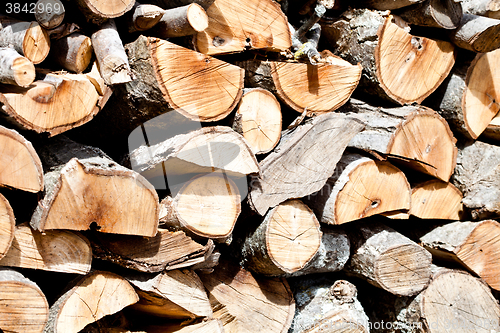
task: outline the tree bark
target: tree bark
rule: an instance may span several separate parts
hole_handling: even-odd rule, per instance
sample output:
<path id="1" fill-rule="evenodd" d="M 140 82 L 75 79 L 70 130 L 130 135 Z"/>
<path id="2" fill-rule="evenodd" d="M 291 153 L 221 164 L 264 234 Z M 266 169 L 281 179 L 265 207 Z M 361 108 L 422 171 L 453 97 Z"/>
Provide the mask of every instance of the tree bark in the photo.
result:
<path id="1" fill-rule="evenodd" d="M 32 62 L 28 59 L 22 56 L 13 49 L 11 48 L 0 48 L 0 83 L 16 85 L 22 87 L 27 87 L 32 84 L 35 78 L 35 68 Z"/>
<path id="2" fill-rule="evenodd" d="M 0 259 L 4 258 L 7 254 L 12 244 L 14 238 L 15 228 L 15 217 L 11 206 L 7 199 L 2 195 L 0 193 Z"/>
<path id="3" fill-rule="evenodd" d="M 461 220 L 463 215 L 462 194 L 454 185 L 437 180 L 430 180 L 414 185 L 412 188 L 410 214 L 422 219 L 434 219 L 457 220 Z"/>
<path id="4" fill-rule="evenodd" d="M 200 5 L 193 3 L 188 5 L 176 8 L 165 10 L 163 15 L 155 27 L 155 32 L 158 37 L 165 39 L 172 37 L 181 37 L 194 35 L 207 29 L 208 27 L 209 19 L 204 9 Z"/>
<path id="5" fill-rule="evenodd" d="M 136 1 L 134 6 L 132 10 L 128 13 L 127 17 L 128 21 L 128 30 L 130 33 L 138 31 L 144 31 L 148 30 L 152 28 L 159 22 L 163 15 L 165 11 L 164 9 L 155 5 L 149 4 L 141 4 Z"/>
<path id="6" fill-rule="evenodd" d="M 500 2 L 497 0 L 463 0 L 462 5 L 464 13 L 484 16 L 496 19 L 500 19 Z"/>
<path id="7" fill-rule="evenodd" d="M 404 8 L 401 12 L 396 13 L 408 23 L 416 25 L 449 29 L 456 29 L 460 23 L 462 16 L 462 7 L 460 2 L 456 2 L 453 0 L 427 0 L 425 1 L 413 6 Z"/>
<path id="8" fill-rule="evenodd" d="M 37 21 L 43 28 L 48 30 L 56 28 L 61 25 L 64 19 L 65 15 L 65 9 L 63 3 L 59 0 L 38 0 L 35 5 L 35 18 Z"/>
<path id="9" fill-rule="evenodd" d="M 97 25 L 101 25 L 109 19 L 121 16 L 127 12 L 127 11 L 131 10 L 135 2 L 134 0 L 109 0 L 105 1 L 93 0 L 76 0 L 75 3 L 79 7 L 80 11 L 85 17 L 87 21 Z"/>
<path id="10" fill-rule="evenodd" d="M 485 53 L 490 52 L 500 47 L 500 39 L 499 35 L 500 29 L 500 20 L 490 18 L 471 14 L 464 14 L 458 27 L 450 33 L 450 40 L 456 45 L 461 48 L 479 53 Z"/>
<path id="11" fill-rule="evenodd" d="M 57 63 L 65 69 L 77 73 L 82 73 L 89 65 L 92 58 L 93 50 L 91 39 L 83 34 L 77 33 L 73 33 L 73 34 L 66 36 L 52 42 L 53 49 L 52 56 Z"/>

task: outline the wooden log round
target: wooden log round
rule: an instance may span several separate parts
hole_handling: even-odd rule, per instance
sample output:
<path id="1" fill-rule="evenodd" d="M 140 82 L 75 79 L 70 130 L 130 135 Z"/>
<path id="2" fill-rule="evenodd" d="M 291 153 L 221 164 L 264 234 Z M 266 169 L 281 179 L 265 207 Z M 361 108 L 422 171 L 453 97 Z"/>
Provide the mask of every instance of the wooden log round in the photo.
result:
<path id="1" fill-rule="evenodd" d="M 10 84 L 25 87 L 29 86 L 35 79 L 35 68 L 32 62 L 28 59 L 22 56 L 13 49 L 11 48 L 6 48 L 2 47 L 0 50 L 0 83 Z"/>
<path id="2" fill-rule="evenodd" d="M 78 33 L 74 33 L 52 42 L 53 47 L 53 51 L 51 54 L 57 63 L 65 69 L 77 73 L 82 73 L 89 65 L 92 58 L 93 50 L 91 39 L 83 34 Z"/>
<path id="3" fill-rule="evenodd" d="M 209 19 L 204 9 L 200 5 L 193 3 L 188 5 L 176 8 L 165 10 L 163 15 L 155 27 L 155 32 L 158 37 L 165 39 L 172 37 L 181 37 L 194 35 L 207 29 Z"/>
<path id="4" fill-rule="evenodd" d="M 35 18 L 40 25 L 44 28 L 48 30 L 53 29 L 61 25 L 64 19 L 65 15 L 65 9 L 63 3 L 59 0 L 38 0 L 35 4 Z"/>
<path id="5" fill-rule="evenodd" d="M 459 47 L 468 50 L 480 53 L 486 53 L 494 50 L 500 48 L 500 20 L 471 14 L 464 14 L 458 27 L 454 30 L 450 32 L 450 38 L 453 43 Z"/>
<path id="6" fill-rule="evenodd" d="M 463 197 L 461 192 L 454 185 L 438 180 L 431 180 L 417 184 L 412 187 L 410 214 L 423 219 L 437 219 L 460 220 L 463 214 L 463 208 L 462 201 Z"/>
<path id="7" fill-rule="evenodd" d="M 100 25 L 110 18 L 115 18 L 121 16 L 127 12 L 127 11 L 131 10 L 135 2 L 134 0 L 109 0 L 105 1 L 93 0 L 76 0 L 75 2 L 79 8 L 81 13 L 85 16 L 86 20 L 95 24 Z"/>
<path id="8" fill-rule="evenodd" d="M 152 28 L 159 22 L 163 15 L 165 11 L 164 9 L 158 6 L 150 4 L 141 4 L 136 1 L 134 6 L 132 10 L 128 13 L 128 28 L 129 32 L 141 31 L 145 31 Z"/>
<path id="9" fill-rule="evenodd" d="M 15 219 L 14 214 L 9 202 L 4 196 L 0 194 L 0 259 L 4 258 L 8 252 L 12 244 L 14 238 L 15 228 Z"/>

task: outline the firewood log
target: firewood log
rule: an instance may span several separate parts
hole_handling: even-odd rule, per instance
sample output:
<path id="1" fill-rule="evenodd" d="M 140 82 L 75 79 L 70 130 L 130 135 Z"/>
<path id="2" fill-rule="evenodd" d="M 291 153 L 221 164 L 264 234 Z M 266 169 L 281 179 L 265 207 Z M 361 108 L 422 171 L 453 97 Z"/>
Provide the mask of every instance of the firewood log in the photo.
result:
<path id="1" fill-rule="evenodd" d="M 35 72 L 35 68 L 32 62 L 28 59 L 22 56 L 13 49 L 11 48 L 2 47 L 0 50 L 0 83 L 10 84 L 25 87 L 29 86 L 34 81 L 36 73 Z"/>
<path id="2" fill-rule="evenodd" d="M 238 105 L 232 128 L 244 137 L 255 154 L 264 154 L 270 152 L 279 142 L 281 135 L 282 122 L 281 107 L 279 103 L 271 92 L 261 88 L 245 88 L 241 99 Z"/>
<path id="3" fill-rule="evenodd" d="M 473 60 L 461 59 L 448 78 L 443 83 L 441 87 L 429 99 L 429 105 L 436 110 L 447 120 L 454 131 L 467 138 L 477 139 L 490 123 L 500 109 L 500 107 L 497 101 L 500 90 L 493 84 L 500 73 L 496 66 L 491 65 L 500 60 L 500 50 L 496 50 L 491 52 L 477 54 Z"/>
<path id="4" fill-rule="evenodd" d="M 163 15 L 155 27 L 155 34 L 162 39 L 166 39 L 172 37 L 183 37 L 197 34 L 207 29 L 209 23 L 209 19 L 204 9 L 200 5 L 193 3 L 188 5 L 176 8 L 165 10 Z"/>
<path id="5" fill-rule="evenodd" d="M 113 273 L 102 271 L 93 271 L 83 277 L 79 278 L 72 282 L 68 290 L 61 296 L 57 300 L 50 308 L 49 315 L 49 319 L 45 328 L 44 332 L 49 333 L 76 333 L 83 329 L 85 326 L 98 320 L 105 316 L 116 313 L 126 307 L 137 302 L 139 298 L 133 287 L 123 278 Z"/>
<path id="6" fill-rule="evenodd" d="M 411 205 L 410 214 L 423 219 L 437 219 L 460 220 L 463 214 L 463 206 L 461 202 L 463 198 L 462 194 L 455 186 L 450 183 L 446 183 L 439 180 L 429 180 L 412 186 Z"/>
<path id="7" fill-rule="evenodd" d="M 369 320 L 357 298 L 357 288 L 351 283 L 345 280 L 338 280 L 331 284 L 320 280 L 309 277 L 294 282 L 298 287 L 294 294 L 296 301 L 296 312 L 289 333 L 322 332 L 340 333 L 341 332 L 364 333 L 369 332 Z"/>
<path id="8" fill-rule="evenodd" d="M 209 294 L 209 298 L 215 317 L 222 321 L 225 333 L 243 333 L 266 332 L 273 333 L 287 332 L 292 320 L 295 308 L 293 296 L 286 280 L 275 278 L 264 278 L 256 276 L 234 264 L 224 260 L 212 274 L 199 275 Z"/>
<path id="9" fill-rule="evenodd" d="M 81 29 L 77 24 L 73 23 L 64 23 L 59 26 L 55 28 L 48 30 L 46 30 L 51 40 L 56 40 L 67 36 L 73 33 L 82 31 L 81 30 Z"/>
<path id="10" fill-rule="evenodd" d="M 81 13 L 85 16 L 86 20 L 90 22 L 98 25 L 102 24 L 111 18 L 115 18 L 121 16 L 127 12 L 127 11 L 131 10 L 135 2 L 134 0 L 109 0 L 105 1 L 93 0 L 77 0 L 73 2 L 78 6 Z"/>
<path id="11" fill-rule="evenodd" d="M 212 241 L 208 241 L 206 245 L 204 246 L 192 240 L 181 231 L 173 232 L 160 228 L 155 237 L 139 237 L 131 235 L 120 235 L 96 233 L 88 236 L 92 246 L 93 256 L 99 259 L 108 261 L 120 266 L 138 271 L 149 273 L 157 273 L 166 270 L 178 269 L 203 264 L 213 252 L 214 246 Z"/>
<path id="12" fill-rule="evenodd" d="M 455 144 L 456 141 L 446 121 L 434 111 L 428 108 L 419 106 L 408 106 L 396 108 L 385 108 L 375 107 L 355 99 L 352 99 L 338 111 L 346 113 L 351 117 L 355 117 L 366 124 L 366 129 L 355 136 L 348 145 L 351 147 L 361 149 L 371 153 L 378 158 L 383 158 L 387 157 L 398 165 L 405 166 L 424 173 L 428 174 L 444 181 L 448 181 L 455 167 L 457 151 Z"/>
<path id="13" fill-rule="evenodd" d="M 9 202 L 4 196 L 0 194 L 0 259 L 4 258 L 7 253 L 11 247 L 14 238 L 15 228 L 15 219 L 14 214 Z"/>
<path id="14" fill-rule="evenodd" d="M 447 260 L 451 260 L 459 263 L 479 276 L 493 289 L 500 290 L 500 280 L 498 272 L 498 262 L 500 255 L 500 224 L 492 219 L 479 222 L 456 222 L 443 225 L 434 229 L 420 237 L 421 244 L 433 254 L 437 258 Z"/>
<path id="15" fill-rule="evenodd" d="M 346 12 L 334 22 L 322 25 L 322 33 L 340 57 L 354 64 L 360 62 L 363 67 L 363 74 L 359 86 L 364 92 L 402 105 L 414 103 L 420 103 L 440 85 L 449 73 L 455 62 L 455 53 L 453 45 L 448 42 L 413 36 L 404 29 L 399 21 L 394 22 L 395 17 L 384 12 L 374 11 L 363 9 L 354 9 Z"/>
<path id="16" fill-rule="evenodd" d="M 128 28 L 129 32 L 144 31 L 148 30 L 152 28 L 159 22 L 163 15 L 165 11 L 164 9 L 158 6 L 151 4 L 141 4 L 136 1 L 132 10 L 127 14 L 128 24 Z"/>
<path id="17" fill-rule="evenodd" d="M 38 155 L 30 142 L 17 132 L 0 125 L 0 138 L 3 148 L 0 157 L 0 163 L 1 167 L 0 176 L 0 186 L 14 188 L 35 193 L 44 189 L 42 164 Z"/>
<path id="18" fill-rule="evenodd" d="M 85 237 L 77 233 L 65 230 L 57 230 L 47 231 L 43 233 L 31 229 L 27 222 L 16 226 L 12 245 L 4 258 L 0 260 L 0 266 L 5 266 L 36 269 L 66 273 L 86 274 L 91 270 L 92 253 L 90 244 Z"/>
<path id="19" fill-rule="evenodd" d="M 206 10 L 207 10 L 210 5 L 215 1 L 213 0 L 150 0 L 147 2 L 158 6 L 165 9 L 169 9 L 183 6 L 191 4 L 191 3 L 195 3 L 201 6 Z"/>
<path id="20" fill-rule="evenodd" d="M 38 23 L 44 28 L 48 30 L 53 29 L 61 25 L 64 19 L 65 15 L 65 9 L 63 3 L 59 0 L 38 0 L 35 4 L 35 12 L 34 16 Z"/>
<path id="21" fill-rule="evenodd" d="M 500 155 L 500 147 L 478 141 L 464 144 L 459 151 L 455 171 L 450 181 L 462 192 L 463 196 L 462 202 L 467 211 L 469 211 L 474 220 L 500 217 L 500 208 L 498 204 L 500 197 L 499 173 Z"/>
<path id="22" fill-rule="evenodd" d="M 4 332 L 13 332 L 42 333 L 49 317 L 49 306 L 43 293 L 35 283 L 24 277 L 20 272 L 5 268 L 0 268 L 0 329 Z"/>
<path id="23" fill-rule="evenodd" d="M 320 222 L 328 224 L 341 224 L 381 213 L 397 211 L 409 211 L 411 202 L 411 191 L 410 186 L 403 172 L 386 161 L 377 161 L 354 153 L 345 153 L 337 164 L 335 170 L 322 189 L 307 197 L 306 201 L 315 212 Z M 399 193 L 395 197 L 393 193 Z"/>
<path id="24" fill-rule="evenodd" d="M 104 106 L 112 92 L 108 88 L 103 96 L 99 96 L 94 86 L 84 74 L 69 74 L 44 72 L 43 78 L 34 82 L 28 89 L 8 89 L 4 86 L 0 93 L 0 101 L 3 105 L 1 109 L 12 123 L 21 128 L 33 130 L 39 133 L 46 132 L 53 136 L 61 133 L 90 121 Z"/>
<path id="25" fill-rule="evenodd" d="M 131 309 L 142 313 L 159 317 L 165 317 L 175 319 L 193 319 L 203 317 L 211 318 L 213 314 L 209 300 L 203 284 L 198 276 L 193 271 L 185 269 L 186 270 L 174 270 L 166 272 L 162 272 L 154 276 L 133 274 L 123 276 L 128 280 L 135 289 L 140 299 L 138 302 L 131 306 Z"/>
<path id="26" fill-rule="evenodd" d="M 298 199 L 293 199 L 282 203 L 267 212 L 263 220 L 256 229 L 247 236 L 241 250 L 242 254 L 242 261 L 246 267 L 256 273 L 271 276 L 277 276 L 294 273 L 307 266 L 315 256 L 321 244 L 322 236 L 318 220 L 312 211 Z"/>
<path id="27" fill-rule="evenodd" d="M 450 33 L 450 38 L 453 43 L 459 47 L 468 50 L 480 53 L 486 53 L 494 50 L 500 48 L 500 39 L 498 36 L 500 32 L 500 20 L 471 14 L 464 14 L 458 27 Z"/>
<path id="28" fill-rule="evenodd" d="M 209 319 L 211 320 L 206 320 L 199 323 L 187 325 L 170 323 L 162 325 L 147 325 L 143 328 L 145 328 L 146 332 L 151 333 L 213 333 L 225 333 L 221 320 L 217 319 Z"/>
<path id="29" fill-rule="evenodd" d="M 239 63 L 245 70 L 245 85 L 252 87 L 260 87 L 270 91 L 280 98 L 286 105 L 301 113 L 307 108 L 307 115 L 319 114 L 336 110 L 347 101 L 357 86 L 361 75 L 361 65 L 353 65 L 337 57 L 331 57 L 333 63 L 327 63 L 315 65 L 293 62 L 281 62 L 252 60 Z"/>
<path id="30" fill-rule="evenodd" d="M 57 63 L 65 69 L 77 73 L 82 73 L 89 65 L 92 57 L 93 51 L 92 43 L 90 38 L 80 33 L 74 33 L 52 42 L 52 49 L 51 56 Z"/>
<path id="31" fill-rule="evenodd" d="M 173 198 L 168 196 L 161 201 L 161 208 L 164 213 L 160 218 L 160 222 L 169 228 L 185 231 L 188 235 L 197 238 L 209 238 L 217 241 L 230 243 L 233 229 L 237 219 L 241 211 L 241 197 L 237 186 L 230 178 L 223 174 L 216 172 L 212 173 L 198 175 L 187 181 L 177 194 Z"/>
<path id="32" fill-rule="evenodd" d="M 498 0 L 463 0 L 462 3 L 463 11 L 466 13 L 484 16 L 496 19 L 500 19 L 500 5 Z"/>
<path id="33" fill-rule="evenodd" d="M 50 48 L 50 40 L 48 35 L 44 29 L 35 21 L 29 22 L 20 21 L 0 14 L 0 47 L 12 47 L 19 53 L 35 64 L 41 63 L 48 55 Z"/>
<path id="34" fill-rule="evenodd" d="M 482 136 L 493 141 L 493 142 L 497 142 L 500 141 L 500 116 L 498 113 L 491 121 L 483 132 L 482 131 Z"/>
<path id="35" fill-rule="evenodd" d="M 421 246 L 394 230 L 378 222 L 372 221 L 355 225 L 347 231 L 350 238 L 353 251 L 353 255 L 343 270 L 349 273 L 366 280 L 371 284 L 396 295 L 407 296 L 415 295 L 423 290 L 429 283 L 431 275 L 431 254 Z"/>
<path id="36" fill-rule="evenodd" d="M 313 193 L 321 189 L 328 179 L 332 175 L 336 165 L 348 143 L 363 127 L 358 121 L 333 113 L 328 113 L 313 118 L 309 121 L 284 134 L 280 143 L 275 150 L 260 163 L 261 171 L 261 177 L 252 177 L 250 185 L 249 200 L 254 210 L 263 216 L 269 209 L 290 198 L 300 198 Z"/>
<path id="37" fill-rule="evenodd" d="M 357 0 L 358 6 L 380 10 L 392 10 L 409 6 L 423 2 L 424 0 Z"/>
<path id="38" fill-rule="evenodd" d="M 195 44 L 199 52 L 210 55 L 227 53 L 240 52 L 249 49 L 264 49 L 272 51 L 280 51 L 289 49 L 291 46 L 291 37 L 286 16 L 282 12 L 278 3 L 270 0 L 254 0 L 250 1 L 234 0 L 215 0 L 206 10 L 208 17 L 208 28 L 197 34 Z"/>
<path id="39" fill-rule="evenodd" d="M 79 144 L 64 137 L 56 137 L 39 149 L 46 171 L 44 178 L 46 186 L 45 195 L 36 208 L 30 222 L 33 229 L 41 231 L 54 229 L 87 230 L 94 221 L 101 232 L 153 236 L 157 233 L 159 208 L 158 197 L 152 185 L 137 173 L 119 165 L 113 161 L 100 150 L 96 148 Z"/>
<path id="40" fill-rule="evenodd" d="M 416 5 L 404 8 L 401 12 L 396 13 L 407 22 L 416 25 L 449 29 L 456 29 L 460 23 L 462 16 L 462 7 L 460 3 L 453 0 L 427 0 Z"/>

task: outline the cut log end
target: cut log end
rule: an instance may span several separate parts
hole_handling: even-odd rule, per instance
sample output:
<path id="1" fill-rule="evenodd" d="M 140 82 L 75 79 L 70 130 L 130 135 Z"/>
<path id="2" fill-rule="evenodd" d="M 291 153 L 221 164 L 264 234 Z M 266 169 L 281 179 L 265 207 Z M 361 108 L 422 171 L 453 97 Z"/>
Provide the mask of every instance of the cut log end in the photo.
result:
<path id="1" fill-rule="evenodd" d="M 15 226 L 15 219 L 13 211 L 9 203 L 5 197 L 0 194 L 0 259 L 4 257 L 7 253 L 10 247 L 14 238 Z"/>
<path id="2" fill-rule="evenodd" d="M 187 12 L 187 19 L 191 27 L 197 32 L 201 32 L 207 29 L 209 20 L 207 14 L 203 8 L 199 5 L 195 3 L 189 5 Z"/>
<path id="3" fill-rule="evenodd" d="M 11 67 L 13 72 L 14 80 L 16 84 L 22 87 L 26 87 L 30 85 L 34 81 L 35 77 L 35 69 L 33 63 L 24 57 L 20 57 L 15 59 Z"/>
<path id="4" fill-rule="evenodd" d="M 112 18 L 119 17 L 132 8 L 135 2 L 134 0 L 109 0 L 105 1 L 93 0 L 77 0 L 80 2 L 84 2 L 89 9 L 96 15 L 106 18 Z"/>
<path id="5" fill-rule="evenodd" d="M 25 57 L 30 60 L 34 64 L 39 64 L 46 58 L 49 53 L 50 49 L 50 39 L 48 33 L 36 22 L 32 22 L 30 26 L 27 30 L 25 36 L 22 47 L 23 51 Z"/>
<path id="6" fill-rule="evenodd" d="M 463 213 L 463 206 L 461 202 L 463 197 L 461 192 L 454 186 L 450 183 L 446 183 L 438 180 L 431 180 L 417 185 L 412 189 L 411 206 L 410 214 L 423 219 L 437 219 L 460 220 Z"/>

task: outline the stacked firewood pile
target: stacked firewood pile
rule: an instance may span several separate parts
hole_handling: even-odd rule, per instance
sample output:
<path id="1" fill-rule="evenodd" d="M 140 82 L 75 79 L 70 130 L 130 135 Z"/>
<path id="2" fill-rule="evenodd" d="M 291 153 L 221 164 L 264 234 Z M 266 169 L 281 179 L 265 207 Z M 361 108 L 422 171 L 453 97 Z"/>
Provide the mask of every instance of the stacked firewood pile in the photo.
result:
<path id="1" fill-rule="evenodd" d="M 2 4 L 0 24 L 0 332 L 235 332 L 500 332 L 500 223 L 500 115 L 500 7 L 495 0 L 358 0 L 353 2 L 328 0 L 150 0 L 143 4 L 132 0 L 30 0 Z"/>

